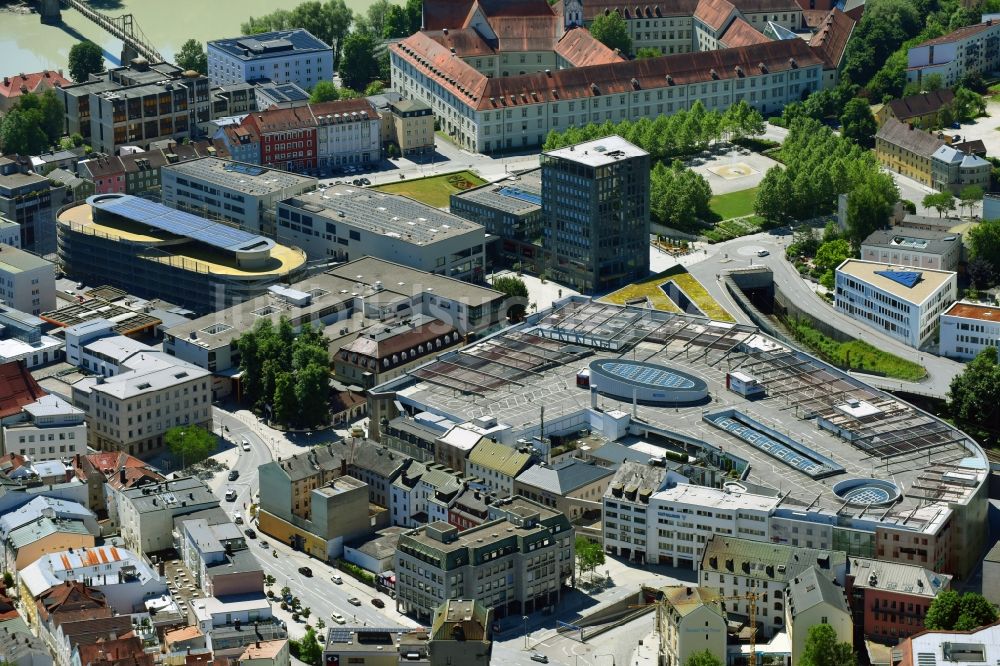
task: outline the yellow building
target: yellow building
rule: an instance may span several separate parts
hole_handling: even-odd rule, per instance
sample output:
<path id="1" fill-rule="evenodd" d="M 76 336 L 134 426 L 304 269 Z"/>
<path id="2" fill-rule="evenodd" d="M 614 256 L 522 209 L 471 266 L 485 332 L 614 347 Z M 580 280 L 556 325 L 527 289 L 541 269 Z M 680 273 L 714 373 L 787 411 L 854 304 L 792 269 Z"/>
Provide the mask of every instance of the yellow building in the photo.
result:
<path id="1" fill-rule="evenodd" d="M 726 614 L 718 589 L 704 587 L 674 586 L 662 589 L 663 595 L 657 617 L 660 640 L 659 650 L 660 658 L 659 662 L 665 666 L 684 666 L 692 655 L 708 650 L 722 663 L 726 663 L 727 629 Z"/>
<path id="2" fill-rule="evenodd" d="M 403 156 L 434 152 L 434 116 L 430 106 L 419 100 L 402 99 L 390 105 L 393 131 L 393 139 L 399 147 Z"/>
<path id="3" fill-rule="evenodd" d="M 876 135 L 875 153 L 879 163 L 889 169 L 909 178 L 916 180 L 925 186 L 932 186 L 932 154 L 945 143 L 933 135 L 888 117 Z"/>
<path id="4" fill-rule="evenodd" d="M 952 104 L 954 99 L 954 93 L 949 88 L 910 96 L 891 101 L 878 107 L 877 111 L 873 108 L 875 118 L 879 126 L 884 125 L 887 120 L 894 119 L 902 123 L 908 123 L 921 128 L 933 128 L 938 126 L 938 114 L 943 108 Z"/>
<path id="5" fill-rule="evenodd" d="M 82 521 L 57 519 L 42 517 L 36 520 L 9 532 L 6 548 L 6 570 L 19 570 L 49 553 L 60 552 L 77 548 L 93 548 L 96 540 Z"/>

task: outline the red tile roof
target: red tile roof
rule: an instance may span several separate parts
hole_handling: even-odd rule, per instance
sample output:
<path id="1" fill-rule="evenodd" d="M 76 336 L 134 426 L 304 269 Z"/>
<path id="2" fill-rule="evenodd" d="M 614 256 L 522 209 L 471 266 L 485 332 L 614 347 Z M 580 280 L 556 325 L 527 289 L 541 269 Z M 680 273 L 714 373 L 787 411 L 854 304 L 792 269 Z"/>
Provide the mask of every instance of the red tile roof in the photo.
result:
<path id="1" fill-rule="evenodd" d="M 60 87 L 73 83 L 57 71 L 45 70 L 40 72 L 10 76 L 4 76 L 0 83 L 0 97 L 12 99 L 29 92 L 33 93 L 56 87 Z"/>
<path id="2" fill-rule="evenodd" d="M 0 365 L 0 419 L 20 412 L 22 407 L 35 401 L 48 393 L 40 387 L 31 375 L 22 361 L 16 361 Z"/>
<path id="3" fill-rule="evenodd" d="M 737 17 L 730 25 L 720 38 L 720 43 L 728 48 L 732 48 L 764 43 L 771 41 L 744 19 Z"/>
<path id="4" fill-rule="evenodd" d="M 84 168 L 95 178 L 130 173 L 136 173 L 142 169 L 155 169 L 171 162 L 167 155 L 175 155 L 181 161 L 212 155 L 222 158 L 229 158 L 229 152 L 222 141 L 203 141 L 181 144 L 171 144 L 169 148 L 152 150 L 120 156 L 102 156 L 83 161 Z"/>
<path id="5" fill-rule="evenodd" d="M 45 620 L 58 613 L 64 615 L 63 621 L 72 621 L 76 619 L 84 619 L 88 613 L 93 614 L 101 609 L 109 609 L 105 596 L 101 591 L 89 587 L 78 581 L 70 581 L 63 584 L 54 586 L 42 594 L 37 600 L 39 615 Z"/>
<path id="6" fill-rule="evenodd" d="M 804 25 L 809 28 L 817 28 L 822 25 L 830 10 L 811 10 L 807 9 L 802 11 Z"/>
<path id="7" fill-rule="evenodd" d="M 717 31 L 724 28 L 728 19 L 733 15 L 736 10 L 735 6 L 727 0 L 699 0 L 693 16 L 713 30 Z"/>
<path id="8" fill-rule="evenodd" d="M 508 52 L 545 51 L 551 51 L 558 37 L 562 23 L 562 19 L 553 15 L 546 16 L 511 16 L 491 17 L 489 22 L 498 37 L 498 50 Z"/>
<path id="9" fill-rule="evenodd" d="M 626 61 L 627 59 L 619 53 L 612 50 L 596 39 L 584 28 L 573 28 L 565 33 L 555 46 L 555 52 L 575 67 L 580 67 Z"/>
<path id="10" fill-rule="evenodd" d="M 423 29 L 428 30 L 458 29 L 467 27 L 466 22 L 476 5 L 488 19 L 499 17 L 534 17 L 555 16 L 554 12 L 546 0 L 425 0 L 423 4 Z"/>
<path id="11" fill-rule="evenodd" d="M 272 108 L 248 115 L 243 122 L 244 127 L 252 123 L 262 134 L 292 129 L 303 129 L 329 123 L 339 122 L 333 116 L 342 116 L 358 113 L 358 119 L 378 119 L 378 113 L 367 99 L 339 100 L 290 108 Z M 325 116 L 332 116 L 329 121 L 325 120 Z"/>
<path id="12" fill-rule="evenodd" d="M 950 88 L 924 93 L 889 101 L 888 106 L 895 118 L 903 122 L 913 118 L 935 113 L 945 106 L 951 104 L 954 98 L 954 93 Z"/>
<path id="13" fill-rule="evenodd" d="M 89 644 L 81 642 L 78 646 L 81 663 L 94 666 L 152 666 L 155 662 L 155 655 L 144 653 L 142 641 L 133 635 L 127 638 L 120 638 L 113 640 L 102 640 Z"/>
<path id="14" fill-rule="evenodd" d="M 668 75 L 673 85 L 678 85 L 759 74 L 761 64 L 771 73 L 825 63 L 804 40 L 787 40 L 721 50 L 688 53 L 584 67 L 506 77 L 487 78 L 420 32 L 405 40 L 389 46 L 393 52 L 424 70 L 444 88 L 473 108 L 480 110 L 499 109 L 518 105 L 628 92 L 663 87 Z"/>
<path id="15" fill-rule="evenodd" d="M 672 16 L 693 16 L 699 0 L 677 0 L 673 2 L 663 2 L 638 5 L 609 3 L 603 4 L 588 2 L 584 2 L 584 14 L 585 20 L 590 21 L 600 15 L 607 15 L 614 11 L 627 18 L 640 18 L 645 17 L 654 18 Z"/>
<path id="16" fill-rule="evenodd" d="M 983 23 L 959 28 L 948 34 L 943 36 L 928 40 L 916 46 L 920 47 L 938 45 L 953 42 L 973 36 L 993 27 L 992 22 L 988 23 Z"/>
<path id="17" fill-rule="evenodd" d="M 446 48 L 451 49 L 460 57 L 495 55 L 496 51 L 475 29 L 467 28 L 444 31 L 425 31 L 425 34 Z"/>
<path id="18" fill-rule="evenodd" d="M 744 14 L 784 12 L 796 12 L 802 10 L 795 0 L 733 0 L 733 4 Z"/>
<path id="19" fill-rule="evenodd" d="M 856 24 L 855 20 L 839 9 L 834 9 L 827 15 L 818 31 L 814 34 L 809 43 L 823 60 L 828 68 L 838 68 L 841 62 L 851 35 Z"/>

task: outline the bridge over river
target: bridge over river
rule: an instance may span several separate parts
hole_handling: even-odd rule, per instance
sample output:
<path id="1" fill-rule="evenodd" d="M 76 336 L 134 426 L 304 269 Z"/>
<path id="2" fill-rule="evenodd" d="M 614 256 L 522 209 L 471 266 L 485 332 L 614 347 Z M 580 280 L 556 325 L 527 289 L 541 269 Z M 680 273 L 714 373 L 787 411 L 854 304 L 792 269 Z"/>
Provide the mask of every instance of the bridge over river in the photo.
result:
<path id="1" fill-rule="evenodd" d="M 118 16 L 110 16 L 94 9 L 81 0 L 39 0 L 39 12 L 43 23 L 61 23 L 61 10 L 66 7 L 77 10 L 89 20 L 123 42 L 122 63 L 126 63 L 140 55 L 150 62 L 159 62 L 164 59 L 144 34 L 131 13 Z"/>

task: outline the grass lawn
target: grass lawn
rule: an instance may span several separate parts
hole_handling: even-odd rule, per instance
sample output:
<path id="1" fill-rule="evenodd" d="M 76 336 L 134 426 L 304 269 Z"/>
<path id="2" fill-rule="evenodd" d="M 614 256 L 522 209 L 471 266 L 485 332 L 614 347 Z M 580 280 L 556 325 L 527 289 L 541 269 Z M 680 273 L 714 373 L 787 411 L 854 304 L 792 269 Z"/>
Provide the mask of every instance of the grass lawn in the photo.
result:
<path id="1" fill-rule="evenodd" d="M 764 225 L 764 219 L 755 215 L 750 215 L 752 216 L 735 219 L 726 220 L 716 223 L 713 228 L 702 232 L 703 236 L 713 243 L 721 242 L 735 238 L 756 233 L 762 229 Z"/>
<path id="2" fill-rule="evenodd" d="M 814 328 L 806 320 L 785 321 L 797 340 L 822 359 L 840 368 L 872 373 L 903 380 L 916 381 L 926 376 L 926 369 L 922 366 L 879 349 L 861 340 L 842 342 L 835 341 Z"/>
<path id="3" fill-rule="evenodd" d="M 466 170 L 452 173 L 379 185 L 372 188 L 380 191 L 407 196 L 418 201 L 437 208 L 443 208 L 449 206 L 451 194 L 482 185 L 487 181 Z"/>
<path id="4" fill-rule="evenodd" d="M 717 215 L 719 220 L 725 220 L 754 214 L 753 206 L 758 189 L 757 187 L 711 197 L 709 204 L 712 211 Z"/>
<path id="5" fill-rule="evenodd" d="M 622 288 L 600 299 L 602 301 L 622 305 L 638 299 L 648 299 L 653 308 L 658 310 L 677 313 L 681 312 L 680 308 L 664 291 L 660 286 L 672 281 L 709 317 L 716 320 L 731 322 L 735 321 L 728 312 L 711 297 L 702 285 L 681 266 L 675 266 L 655 276 Z"/>

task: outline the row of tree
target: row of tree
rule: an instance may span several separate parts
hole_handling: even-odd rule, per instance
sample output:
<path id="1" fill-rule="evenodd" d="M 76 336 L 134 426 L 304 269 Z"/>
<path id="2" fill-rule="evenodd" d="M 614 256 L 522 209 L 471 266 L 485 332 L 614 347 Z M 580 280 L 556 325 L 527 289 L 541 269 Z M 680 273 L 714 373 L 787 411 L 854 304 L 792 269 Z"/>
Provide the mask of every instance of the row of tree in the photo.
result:
<path id="1" fill-rule="evenodd" d="M 667 226 L 684 230 L 696 228 L 696 220 L 708 221 L 713 215 L 709 205 L 712 194 L 708 181 L 701 175 L 686 167 L 679 160 L 675 160 L 668 166 L 663 162 L 658 162 L 650 173 L 650 212 L 653 220 Z"/>
<path id="2" fill-rule="evenodd" d="M 624 120 L 618 123 L 588 124 L 581 127 L 571 127 L 561 132 L 552 130 L 547 137 L 543 150 L 550 150 L 615 134 L 619 135 L 649 153 L 653 160 L 670 160 L 674 158 L 691 156 L 707 149 L 711 143 L 727 138 L 737 140 L 761 134 L 765 131 L 764 119 L 757 110 L 742 100 L 723 112 L 707 110 L 700 101 L 694 103 L 690 110 L 681 110 L 671 115 L 658 115 L 655 119 L 643 118 L 637 121 Z"/>
<path id="3" fill-rule="evenodd" d="M 846 238 L 856 249 L 870 233 L 884 224 L 899 198 L 899 192 L 891 176 L 881 171 L 873 155 L 849 140 L 833 133 L 829 128 L 810 118 L 799 118 L 793 122 L 778 157 L 786 167 L 774 166 L 766 173 L 760 185 L 754 205 L 756 213 L 772 223 L 787 224 L 794 220 L 804 220 L 831 213 L 836 209 L 838 195 L 848 193 Z"/>
<path id="4" fill-rule="evenodd" d="M 242 385 L 245 399 L 259 412 L 269 412 L 274 421 L 287 426 L 311 426 L 328 423 L 329 414 L 329 372 L 328 341 L 318 329 L 306 325 L 297 335 L 288 318 L 282 317 L 276 327 L 268 318 L 258 321 L 254 328 L 242 334 L 236 343 L 241 356 Z"/>

